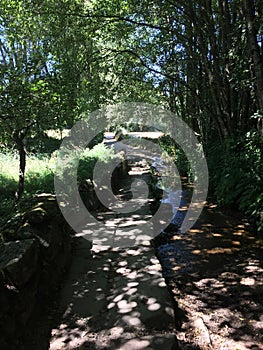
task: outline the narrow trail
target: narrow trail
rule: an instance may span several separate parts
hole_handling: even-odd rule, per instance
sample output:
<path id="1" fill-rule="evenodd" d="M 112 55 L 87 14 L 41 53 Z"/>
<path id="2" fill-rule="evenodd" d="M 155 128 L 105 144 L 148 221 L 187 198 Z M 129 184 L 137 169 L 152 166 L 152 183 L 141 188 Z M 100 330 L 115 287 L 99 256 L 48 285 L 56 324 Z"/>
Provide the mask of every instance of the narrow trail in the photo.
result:
<path id="1" fill-rule="evenodd" d="M 90 254 L 90 246 L 86 239 L 79 236 L 75 249 L 73 263 L 60 297 L 60 310 L 61 318 L 57 327 L 53 328 L 50 344 L 50 350 L 66 349 L 173 349 L 176 345 L 173 302 L 161 273 L 161 268 L 149 241 L 142 241 L 140 245 L 129 248 L 111 248 L 95 244 Z M 128 227 L 130 234 L 133 230 L 135 235 L 141 235 L 140 226 L 151 217 L 151 205 L 152 199 L 146 199 L 134 215 L 117 213 L 109 211 L 96 213 L 107 227 L 115 227 L 115 238 L 118 243 L 118 235 L 122 235 L 124 227 Z M 135 161 L 129 164 L 130 172 L 138 178 L 149 178 L 149 168 L 146 162 Z M 131 182 L 129 177 L 123 179 L 119 185 L 119 196 L 122 200 L 129 199 Z"/>
<path id="2" fill-rule="evenodd" d="M 181 194 L 181 205 L 172 225 L 150 242 L 148 238 L 127 249 L 94 244 L 90 252 L 91 245 L 80 232 L 74 239 L 74 251 L 72 265 L 54 308 L 36 328 L 37 337 L 24 349 L 52 350 L 65 349 L 131 350 L 136 349 L 199 349 L 228 350 L 263 349 L 263 244 L 253 231 L 245 219 L 236 215 L 223 213 L 213 204 L 208 203 L 194 227 L 183 235 L 177 225 L 184 217 L 191 188 L 187 186 Z M 103 234 L 107 235 L 107 227 L 114 230 L 114 239 L 118 241 L 124 232 L 134 232 L 135 237 L 144 235 L 142 227 L 152 215 L 156 200 L 152 198 L 142 198 L 139 210 L 133 214 L 118 214 L 110 210 L 103 210 L 95 215 L 106 225 Z M 150 182 L 149 167 L 147 162 L 136 159 L 129 164 L 130 168 L 129 176 L 122 178 L 118 184 L 117 196 L 123 200 L 129 200 L 131 196 L 131 181 L 135 178 Z M 108 140 L 109 144 L 115 141 Z"/>

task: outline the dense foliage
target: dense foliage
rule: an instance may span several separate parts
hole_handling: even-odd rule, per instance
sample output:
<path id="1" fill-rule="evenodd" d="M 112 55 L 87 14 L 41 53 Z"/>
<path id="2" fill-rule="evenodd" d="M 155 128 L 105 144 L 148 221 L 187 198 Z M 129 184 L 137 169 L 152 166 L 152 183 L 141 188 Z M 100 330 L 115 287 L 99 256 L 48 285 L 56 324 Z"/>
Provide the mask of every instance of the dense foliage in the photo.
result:
<path id="1" fill-rule="evenodd" d="M 36 143 L 35 150 L 39 148 L 45 130 L 70 128 L 82 115 L 111 103 L 127 101 L 141 101 L 161 105 L 183 118 L 199 137 L 208 156 L 211 178 L 211 185 L 220 203 L 234 205 L 259 219 L 262 212 L 262 171 L 263 79 L 263 28 L 261 0 L 177 0 L 136 1 L 132 0 L 70 0 L 0 0 L 0 81 L 0 143 L 5 149 L 15 147 L 18 151 L 20 167 L 19 184 L 16 190 L 17 201 L 21 197 L 24 190 L 27 153 L 34 148 L 29 139 Z M 181 167 L 187 170 L 187 162 L 178 149 L 175 157 L 177 162 L 182 162 Z"/>
<path id="2" fill-rule="evenodd" d="M 210 185 L 215 194 L 219 204 L 233 207 L 240 210 L 253 217 L 258 221 L 258 229 L 262 231 L 263 224 L 260 220 L 260 216 L 262 212 L 263 204 L 263 178 L 262 139 L 257 132 L 249 132 L 243 136 L 229 138 L 222 144 L 212 145 L 209 154 L 208 160 L 210 167 Z"/>

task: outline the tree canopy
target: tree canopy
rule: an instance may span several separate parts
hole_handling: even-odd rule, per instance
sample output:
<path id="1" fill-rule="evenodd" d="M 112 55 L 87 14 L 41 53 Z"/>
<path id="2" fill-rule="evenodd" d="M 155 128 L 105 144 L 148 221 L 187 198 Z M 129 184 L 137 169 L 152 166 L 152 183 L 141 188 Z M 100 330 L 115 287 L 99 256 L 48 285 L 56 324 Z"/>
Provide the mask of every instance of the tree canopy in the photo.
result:
<path id="1" fill-rule="evenodd" d="M 0 59 L 1 65 L 0 110 L 1 142 L 7 144 L 14 142 L 24 158 L 24 137 L 50 128 L 68 128 L 84 114 L 109 104 L 127 101 L 151 103 L 161 105 L 183 118 L 200 137 L 207 154 L 214 143 L 223 144 L 230 138 L 251 137 L 257 150 L 262 147 L 263 82 L 263 33 L 261 0 L 178 0 L 137 1 L 95 0 L 91 1 L 81 0 L 0 0 Z M 262 173 L 256 175 L 262 180 Z"/>

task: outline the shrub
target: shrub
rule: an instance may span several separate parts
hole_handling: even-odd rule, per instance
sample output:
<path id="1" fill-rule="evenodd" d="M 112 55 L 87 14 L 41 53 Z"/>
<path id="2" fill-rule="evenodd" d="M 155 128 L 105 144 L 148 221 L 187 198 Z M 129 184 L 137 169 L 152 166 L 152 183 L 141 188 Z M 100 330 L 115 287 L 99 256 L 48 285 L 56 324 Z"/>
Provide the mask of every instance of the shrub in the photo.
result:
<path id="1" fill-rule="evenodd" d="M 158 142 L 160 146 L 163 151 L 167 152 L 168 155 L 173 158 L 176 165 L 181 176 L 187 176 L 187 175 L 191 176 L 191 170 L 189 162 L 184 152 L 180 146 L 176 144 L 176 142 L 168 135 L 164 135 L 158 139 Z"/>
<path id="2" fill-rule="evenodd" d="M 258 229 L 262 231 L 262 222 L 259 221 L 263 206 L 263 186 L 262 147 L 262 137 L 255 131 L 247 133 L 244 137 L 229 138 L 222 144 L 218 144 L 214 145 L 208 149 L 208 160 L 210 179 L 210 186 L 215 195 L 220 205 L 233 206 L 251 216 L 255 217 L 258 223 Z"/>

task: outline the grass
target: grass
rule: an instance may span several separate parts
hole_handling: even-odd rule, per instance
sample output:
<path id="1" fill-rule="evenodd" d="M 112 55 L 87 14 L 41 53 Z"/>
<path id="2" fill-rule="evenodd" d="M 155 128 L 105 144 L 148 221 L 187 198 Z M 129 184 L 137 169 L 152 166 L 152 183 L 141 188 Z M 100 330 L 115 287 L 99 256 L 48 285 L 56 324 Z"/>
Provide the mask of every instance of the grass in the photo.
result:
<path id="1" fill-rule="evenodd" d="M 35 155 L 28 155 L 26 162 L 25 187 L 25 193 L 29 192 L 34 192 L 37 185 L 40 191 L 43 191 L 43 186 L 52 192 L 52 187 L 50 187 L 50 182 L 47 187 L 46 181 L 48 176 L 53 175 L 52 169 L 49 164 L 50 160 L 49 156 Z M 0 192 L 2 195 L 3 192 L 9 195 L 12 195 L 16 189 L 16 185 L 18 180 L 19 170 L 19 159 L 17 153 L 6 152 L 8 153 L 0 153 L 0 186 L 1 190 Z M 11 183 L 15 184 L 10 187 Z"/>
<path id="2" fill-rule="evenodd" d="M 14 197 L 17 187 L 19 171 L 19 159 L 18 154 L 10 151 L 0 153 L 0 227 L 4 225 L 14 214 L 16 210 L 24 210 L 25 203 L 30 204 L 34 195 L 45 192 L 48 193 L 54 193 L 54 174 L 56 166 L 57 156 L 56 150 L 50 157 L 47 153 L 41 154 L 28 154 L 26 162 L 25 187 L 23 196 L 17 208 L 15 208 L 14 201 Z M 86 178 L 92 178 L 93 167 L 98 159 L 105 163 L 114 157 L 113 151 L 107 148 L 102 144 L 98 144 L 92 150 L 86 149 L 82 154 L 79 162 L 78 173 L 78 180 Z"/>
<path id="3" fill-rule="evenodd" d="M 17 187 L 19 171 L 19 159 L 17 153 L 8 152 L 0 153 L 0 224 L 1 226 L 14 215 L 16 209 L 14 203 L 14 197 Z M 50 166 L 50 161 L 49 157 L 40 155 L 28 155 L 26 164 L 25 185 L 25 190 L 21 205 L 19 207 L 23 206 L 23 200 L 27 199 L 35 194 L 43 192 L 53 192 L 53 172 Z"/>

